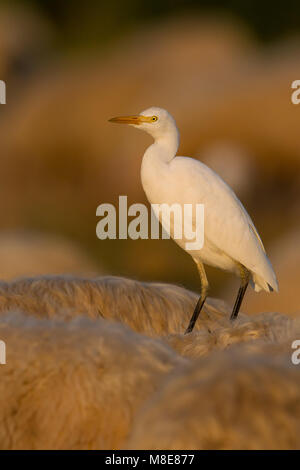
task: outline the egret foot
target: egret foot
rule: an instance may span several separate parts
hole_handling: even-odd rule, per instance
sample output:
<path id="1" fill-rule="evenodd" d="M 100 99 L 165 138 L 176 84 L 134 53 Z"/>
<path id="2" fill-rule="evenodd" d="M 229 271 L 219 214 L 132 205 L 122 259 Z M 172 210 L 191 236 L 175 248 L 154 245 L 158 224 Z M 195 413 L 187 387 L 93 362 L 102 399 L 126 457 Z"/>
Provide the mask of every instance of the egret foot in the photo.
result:
<path id="1" fill-rule="evenodd" d="M 201 295 L 197 303 L 187 329 L 186 328 L 185 334 L 191 333 L 200 313 L 205 302 L 207 296 L 208 290 L 208 282 L 205 271 L 204 266 L 200 261 L 196 260 L 195 261 L 197 265 L 200 277 L 201 285 Z"/>
<path id="2" fill-rule="evenodd" d="M 240 267 L 241 273 L 241 285 L 238 292 L 237 296 L 232 312 L 230 319 L 232 321 L 233 321 L 237 318 L 246 290 L 248 286 L 249 280 L 249 272 L 242 266 Z"/>
<path id="3" fill-rule="evenodd" d="M 206 298 L 206 296 L 203 300 L 202 297 L 200 297 L 197 303 L 194 311 L 192 316 L 188 327 L 185 332 L 185 334 L 192 332 L 192 331 L 200 313 L 205 302 Z"/>

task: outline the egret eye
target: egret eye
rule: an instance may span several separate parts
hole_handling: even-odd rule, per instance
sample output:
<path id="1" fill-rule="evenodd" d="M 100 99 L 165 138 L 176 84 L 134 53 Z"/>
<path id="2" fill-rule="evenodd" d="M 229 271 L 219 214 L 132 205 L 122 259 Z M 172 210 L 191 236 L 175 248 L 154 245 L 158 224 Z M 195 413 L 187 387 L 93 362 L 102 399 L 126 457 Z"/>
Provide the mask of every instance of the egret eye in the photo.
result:
<path id="1" fill-rule="evenodd" d="M 156 116 L 152 116 L 151 121 L 154 122 L 158 120 L 158 117 Z"/>

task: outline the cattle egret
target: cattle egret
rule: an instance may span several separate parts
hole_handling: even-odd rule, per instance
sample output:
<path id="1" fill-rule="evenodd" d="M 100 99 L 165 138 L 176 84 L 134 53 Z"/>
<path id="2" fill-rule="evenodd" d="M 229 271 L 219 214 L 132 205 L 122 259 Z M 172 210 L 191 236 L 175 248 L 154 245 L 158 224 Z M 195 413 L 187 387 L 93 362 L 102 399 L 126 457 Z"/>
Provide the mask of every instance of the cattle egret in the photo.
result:
<path id="1" fill-rule="evenodd" d="M 276 277 L 259 235 L 250 217 L 240 201 L 228 185 L 211 169 L 199 161 L 188 157 L 176 156 L 179 143 L 179 133 L 174 119 L 166 110 L 156 107 L 151 107 L 137 115 L 117 117 L 110 119 L 111 122 L 129 124 L 150 134 L 154 139 L 154 143 L 148 148 L 144 154 L 141 167 L 141 177 L 142 185 L 150 204 L 178 204 L 182 205 L 187 204 L 204 204 L 204 244 L 201 249 L 188 252 L 194 260 L 198 268 L 201 282 L 201 294 L 185 333 L 190 333 L 193 329 L 207 296 L 209 286 L 205 271 L 204 264 L 212 266 L 234 273 L 240 277 L 240 286 L 230 319 L 236 319 L 249 282 L 256 291 L 264 290 L 268 292 L 278 289 Z M 174 239 L 185 250 L 187 239 Z M 193 217 L 191 222 L 191 230 L 195 230 Z"/>

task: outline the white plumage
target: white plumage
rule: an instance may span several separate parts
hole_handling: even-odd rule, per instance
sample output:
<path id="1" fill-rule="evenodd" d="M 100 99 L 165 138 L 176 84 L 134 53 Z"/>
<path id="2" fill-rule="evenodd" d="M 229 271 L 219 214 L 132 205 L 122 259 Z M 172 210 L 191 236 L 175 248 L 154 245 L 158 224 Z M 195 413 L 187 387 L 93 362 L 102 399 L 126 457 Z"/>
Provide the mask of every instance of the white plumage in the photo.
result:
<path id="1" fill-rule="evenodd" d="M 176 156 L 179 143 L 179 132 L 173 118 L 166 110 L 152 106 L 138 115 L 113 118 L 112 122 L 126 123 L 143 130 L 153 136 L 154 142 L 146 151 L 143 157 L 141 172 L 142 184 L 150 204 L 175 204 L 204 204 L 204 245 L 202 249 L 194 251 L 188 251 L 198 266 L 202 282 L 202 304 L 198 306 L 200 312 L 206 296 L 208 284 L 202 263 L 216 267 L 240 275 L 246 287 L 249 279 L 256 291 L 263 289 L 267 291 L 278 289 L 276 277 L 257 231 L 249 215 L 230 187 L 211 169 L 199 161 L 188 157 Z M 184 249 L 186 241 L 184 237 L 180 240 L 174 239 Z M 171 226 L 171 237 L 175 227 Z M 194 219 L 192 223 L 194 229 Z"/>

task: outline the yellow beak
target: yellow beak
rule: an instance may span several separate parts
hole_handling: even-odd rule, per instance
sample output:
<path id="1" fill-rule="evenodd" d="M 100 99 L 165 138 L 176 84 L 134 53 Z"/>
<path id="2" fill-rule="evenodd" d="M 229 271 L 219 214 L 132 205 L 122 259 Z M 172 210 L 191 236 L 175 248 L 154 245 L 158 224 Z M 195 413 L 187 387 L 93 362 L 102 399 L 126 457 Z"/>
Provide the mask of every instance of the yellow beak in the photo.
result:
<path id="1" fill-rule="evenodd" d="M 109 122 L 111 122 L 123 124 L 132 124 L 139 125 L 145 122 L 151 122 L 151 117 L 144 116 L 140 115 L 133 115 L 129 116 L 124 116 L 116 117 L 109 119 Z"/>

